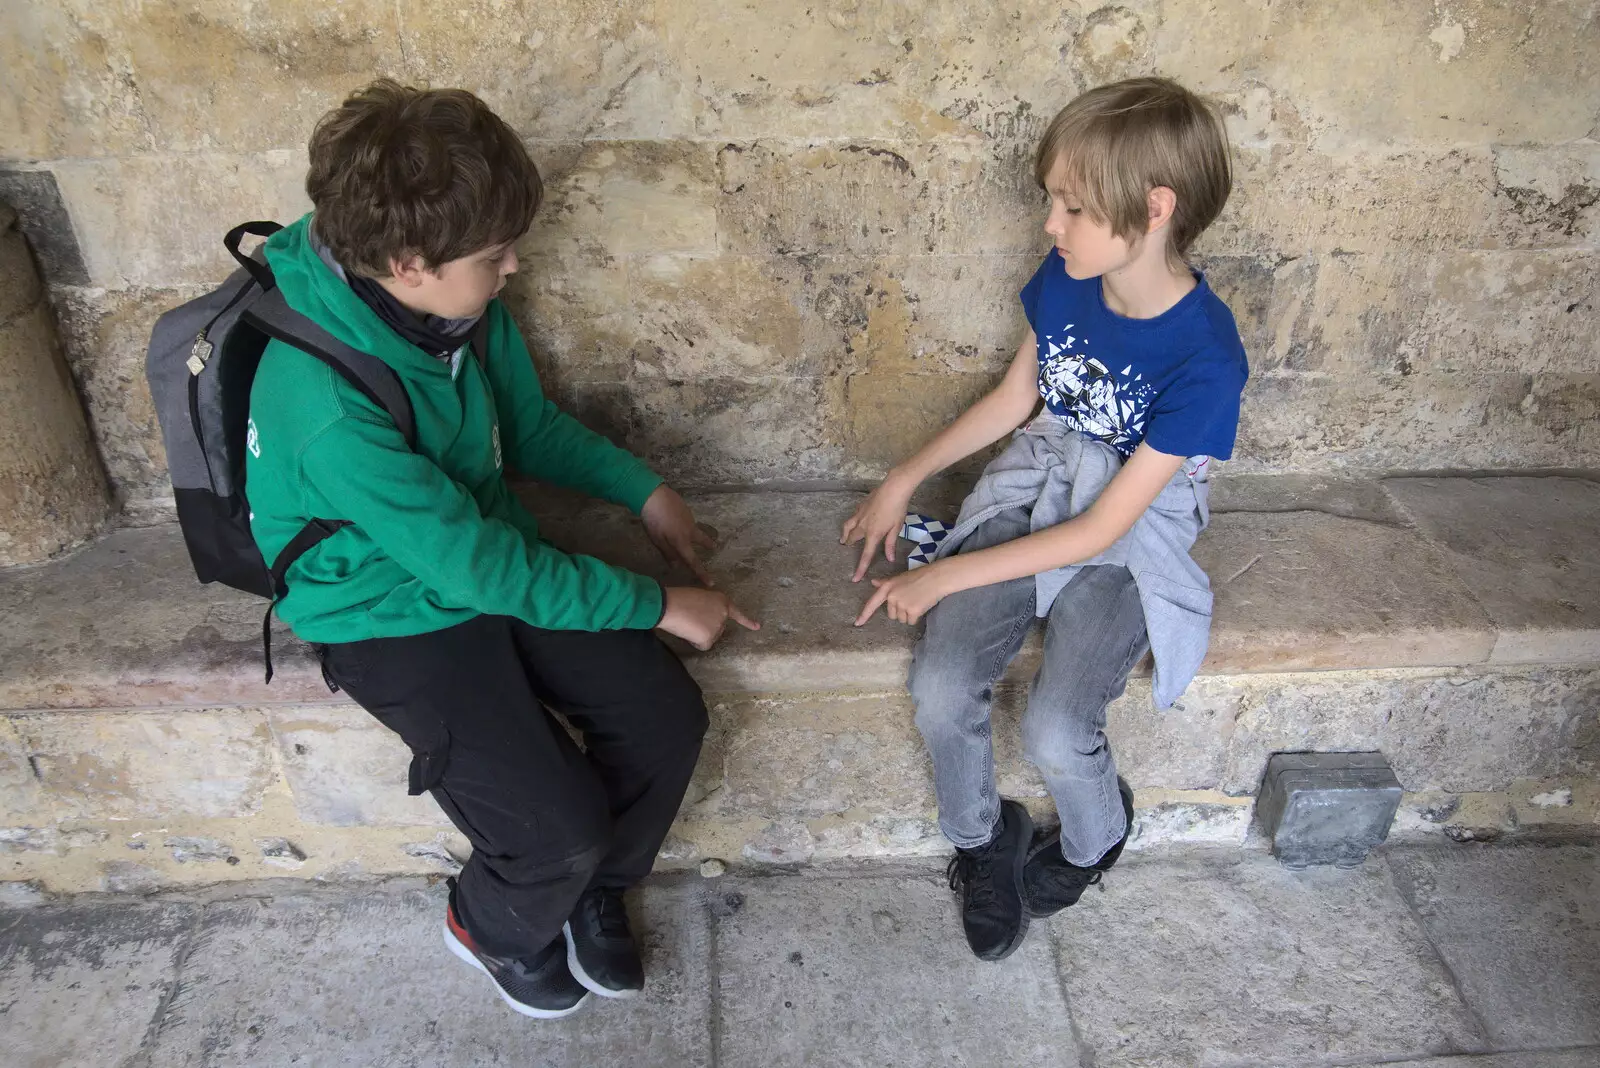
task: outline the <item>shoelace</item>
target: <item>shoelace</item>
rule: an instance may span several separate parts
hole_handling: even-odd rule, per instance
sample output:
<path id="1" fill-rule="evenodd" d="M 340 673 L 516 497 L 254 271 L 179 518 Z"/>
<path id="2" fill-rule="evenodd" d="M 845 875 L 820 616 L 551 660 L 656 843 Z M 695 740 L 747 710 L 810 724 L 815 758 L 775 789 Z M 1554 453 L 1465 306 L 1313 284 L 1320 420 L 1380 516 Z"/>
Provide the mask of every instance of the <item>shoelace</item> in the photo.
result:
<path id="1" fill-rule="evenodd" d="M 627 918 L 621 895 L 610 891 L 603 890 L 590 897 L 586 904 L 597 930 L 602 937 L 613 938 L 622 938 L 628 935 Z"/>
<path id="2" fill-rule="evenodd" d="M 952 858 L 947 868 L 947 878 L 951 889 L 962 893 L 966 902 L 972 905 L 987 905 L 995 900 L 992 872 L 993 856 L 988 850 L 970 851 L 958 850 Z"/>

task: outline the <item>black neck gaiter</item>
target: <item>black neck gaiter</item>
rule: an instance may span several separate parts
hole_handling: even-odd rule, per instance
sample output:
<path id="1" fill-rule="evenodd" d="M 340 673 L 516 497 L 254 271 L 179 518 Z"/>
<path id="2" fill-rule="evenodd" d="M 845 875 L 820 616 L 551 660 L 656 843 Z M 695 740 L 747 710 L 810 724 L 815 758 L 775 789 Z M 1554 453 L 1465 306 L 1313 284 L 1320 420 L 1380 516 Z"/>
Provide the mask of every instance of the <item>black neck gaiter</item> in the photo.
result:
<path id="1" fill-rule="evenodd" d="M 478 319 L 449 319 L 432 315 L 420 315 L 406 307 L 375 280 L 350 271 L 345 278 L 354 293 L 402 338 L 436 358 L 448 360 L 467 340 Z"/>

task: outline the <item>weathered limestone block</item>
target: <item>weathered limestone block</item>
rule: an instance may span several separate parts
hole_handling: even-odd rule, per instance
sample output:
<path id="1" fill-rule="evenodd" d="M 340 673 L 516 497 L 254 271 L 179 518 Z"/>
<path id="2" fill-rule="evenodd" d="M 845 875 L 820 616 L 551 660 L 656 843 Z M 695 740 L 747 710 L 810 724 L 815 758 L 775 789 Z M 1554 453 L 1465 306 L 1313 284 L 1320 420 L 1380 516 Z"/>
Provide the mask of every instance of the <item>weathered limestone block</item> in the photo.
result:
<path id="1" fill-rule="evenodd" d="M 17 214 L 9 207 L 0 205 L 0 323 L 7 323 L 35 307 L 43 297 L 42 283 L 23 234 L 17 226 Z"/>
<path id="2" fill-rule="evenodd" d="M 1426 674 L 1402 672 L 1336 676 L 1300 675 L 1203 679 L 1194 692 L 1197 699 L 1217 706 L 1217 716 L 1234 721 L 1221 788 L 1231 793 L 1254 793 L 1271 752 L 1322 749 L 1383 751 L 1406 790 L 1488 791 L 1505 789 L 1513 780 L 1573 773 L 1592 775 L 1600 762 L 1595 740 L 1600 713 L 1600 676 L 1591 670 L 1571 669 L 1527 672 Z"/>
<path id="3" fill-rule="evenodd" d="M 126 42 L 137 77 L 140 103 L 157 147 L 177 152 L 292 150 L 299 161 L 315 121 L 354 88 L 381 75 L 405 75 L 394 5 L 383 0 L 343 0 L 337 5 L 303 4 L 245 5 L 158 0 L 120 14 L 115 32 Z"/>
<path id="4" fill-rule="evenodd" d="M 304 192 L 304 149 L 237 155 L 134 156 L 58 162 L 53 169 L 70 210 L 92 283 L 117 289 L 130 286 L 169 287 L 187 283 L 217 284 L 236 266 L 222 246 L 222 237 L 235 223 L 255 219 L 293 220 L 310 208 Z"/>
<path id="5" fill-rule="evenodd" d="M 993 374 L 934 374 L 910 375 L 892 370 L 853 375 L 844 383 L 845 455 L 849 470 L 859 477 L 880 478 L 895 464 L 903 461 L 997 384 Z M 958 470 L 973 473 L 982 465 L 975 459 L 964 462 Z"/>
<path id="6" fill-rule="evenodd" d="M 1257 375 L 1246 387 L 1234 467 L 1238 470 L 1421 470 L 1457 468 L 1485 470 L 1518 466 L 1585 467 L 1600 463 L 1600 444 L 1588 430 L 1600 416 L 1600 374 L 1528 374 L 1510 370 L 1502 372 L 1375 374 L 1360 376 Z"/>
<path id="7" fill-rule="evenodd" d="M 1377 373 L 1522 371 L 1526 373 L 1588 373 L 1600 366 L 1600 346 L 1588 324 L 1600 302 L 1600 277 L 1592 253 L 1575 249 L 1528 251 L 1450 250 L 1428 253 L 1397 247 L 1373 253 L 1314 253 L 1285 264 L 1276 271 L 1264 336 L 1254 348 L 1241 320 L 1254 371 L 1318 371 L 1348 378 Z M 1239 315 L 1241 293 L 1223 293 Z"/>
<path id="8" fill-rule="evenodd" d="M 1591 325 L 1600 311 L 1600 271 L 1594 251 L 1556 250 L 1548 251 L 1465 251 L 1436 255 L 1421 279 L 1421 300 L 1390 328 L 1399 335 L 1396 345 L 1397 359 L 1420 369 L 1459 370 L 1523 369 L 1529 373 L 1592 374 L 1600 367 L 1600 339 Z"/>
<path id="9" fill-rule="evenodd" d="M 10 719 L 0 719 L 0 824 L 8 825 L 49 822 L 54 816 L 40 799 L 38 778 L 27 758 L 27 753 Z"/>
<path id="10" fill-rule="evenodd" d="M 804 694 L 781 697 L 729 697 L 716 702 L 716 716 L 724 726 L 723 786 L 693 811 L 694 818 L 713 816 L 775 820 L 812 819 L 849 812 L 855 820 L 926 815 L 933 806 L 931 768 L 912 721 L 911 701 L 904 693 L 861 695 Z"/>
<path id="11" fill-rule="evenodd" d="M 0 281 L 6 295 L 0 298 L 0 566 L 38 562 L 83 542 L 105 522 L 109 508 L 105 477 L 88 432 L 79 398 L 60 346 L 50 308 L 45 301 L 29 251 L 15 225 L 15 214 L 8 206 L 0 205 Z"/>
<path id="12" fill-rule="evenodd" d="M 274 773 L 265 718 L 258 710 L 204 710 L 18 714 L 9 719 L 37 777 L 41 798 L 62 819 L 156 818 L 177 816 L 234 817 L 256 813 Z"/>
<path id="13" fill-rule="evenodd" d="M 641 447 L 663 446 L 669 475 L 701 482 L 874 476 L 916 436 L 864 437 L 861 417 L 890 386 L 870 375 L 855 337 L 883 278 L 897 279 L 911 308 L 905 349 L 926 363 L 905 391 L 926 398 L 907 421 L 941 421 L 1008 359 L 1018 323 L 1014 291 L 1045 247 L 1031 151 L 1053 112 L 1087 86 L 1149 70 L 1175 76 L 1219 101 L 1238 155 L 1235 199 L 1197 249 L 1216 289 L 1232 304 L 1256 369 L 1314 375 L 1247 400 L 1243 465 L 1339 469 L 1585 465 L 1597 454 L 1579 430 L 1594 414 L 1594 244 L 1600 224 L 1600 153 L 1593 141 L 1600 29 L 1578 0 L 1498 8 L 1231 1 L 1199 6 L 1147 0 L 1104 6 L 1025 1 L 1008 9 L 888 2 L 817 7 L 679 1 L 627 8 L 576 0 L 469 0 L 446 9 L 417 0 L 239 7 L 210 0 L 119 5 L 24 0 L 0 13 L 0 154 L 57 173 L 92 285 L 123 288 L 214 282 L 229 266 L 215 242 L 223 222 L 300 213 L 304 140 L 317 116 L 374 74 L 477 90 L 527 138 L 551 188 L 511 300 L 552 393 Z M 803 380 L 805 442 L 765 454 L 747 436 L 685 449 L 639 422 L 657 382 L 776 379 Z M 114 486 L 130 506 L 161 499 L 146 405 L 138 386 L 117 397 L 112 374 L 87 402 Z M 114 341 L 71 343 L 80 374 L 91 348 Z M 1452 372 L 1448 379 L 1394 381 L 1418 372 Z"/>
<path id="14" fill-rule="evenodd" d="M 398 825 L 411 826 L 448 825 L 447 819 L 428 795 L 412 797 L 407 794 L 407 770 L 412 756 L 402 741 L 357 705 L 339 705 L 274 708 L 269 714 L 280 758 L 301 819 L 310 824 L 341 826 Z"/>
<path id="15" fill-rule="evenodd" d="M 124 34 L 114 24 L 115 8 L 85 0 L 63 0 L 46 4 L 16 3 L 0 5 L 0 158 L 50 159 L 68 156 L 96 156 L 150 150 L 151 142 Z"/>
<path id="16" fill-rule="evenodd" d="M 1228 622 L 1213 628 L 1210 662 L 1250 663 L 1253 670 L 1267 670 L 1273 664 L 1330 669 L 1486 662 L 1494 640 L 1483 611 L 1440 551 L 1402 527 L 1314 513 L 1266 514 L 1234 513 L 1214 523 L 1193 548 L 1194 557 L 1211 579 L 1217 618 Z"/>
<path id="17" fill-rule="evenodd" d="M 948 142 L 857 142 L 800 147 L 764 142 L 725 145 L 719 153 L 723 196 L 716 207 L 724 249 L 785 254 L 998 254 L 1042 250 L 1039 196 L 1031 174 L 1031 149 L 1004 145 L 987 146 Z"/>
<path id="18" fill-rule="evenodd" d="M 1088 69 L 1131 67 L 1146 59 L 1140 51 L 1146 23 L 1155 23 L 1153 5 L 1139 4 L 1087 19 L 1073 6 L 1029 1 L 1007 8 L 926 5 L 897 2 L 824 8 L 759 5 L 736 7 L 680 3 L 665 6 L 657 17 L 663 50 L 696 88 L 697 128 L 707 136 L 732 139 L 849 137 L 915 140 L 1002 137 L 1030 139 L 1053 112 L 1084 87 Z"/>
<path id="19" fill-rule="evenodd" d="M 551 175 L 547 197 L 526 242 L 542 255 L 587 256 L 592 263 L 605 263 L 608 258 L 638 253 L 654 255 L 666 253 L 715 254 L 718 250 L 716 201 L 718 196 L 715 147 L 694 142 L 600 141 L 585 144 L 577 156 Z"/>
<path id="20" fill-rule="evenodd" d="M 1205 60 L 1234 64 L 1231 76 L 1257 79 L 1293 97 L 1316 142 L 1331 148 L 1389 142 L 1558 142 L 1585 137 L 1592 129 L 1600 98 L 1591 59 L 1600 47 L 1600 33 L 1586 5 L 1568 0 L 1540 5 L 1476 5 L 1462 10 L 1415 3 L 1372 5 L 1358 0 L 1269 6 L 1256 0 L 1232 0 L 1214 8 L 1172 3 L 1162 5 L 1167 20 L 1159 42 L 1179 52 L 1174 74 L 1206 69 Z"/>
<path id="21" fill-rule="evenodd" d="M 1206 254 L 1196 251 L 1193 257 L 1194 265 L 1204 272 L 1208 286 L 1229 306 L 1253 370 L 1258 368 L 1260 358 L 1270 343 L 1275 319 L 1273 314 L 1279 274 L 1294 265 L 1280 266 L 1275 257 L 1262 254 L 1242 255 Z"/>
<path id="22" fill-rule="evenodd" d="M 519 246 L 519 272 L 508 279 L 501 298 L 516 320 L 537 367 L 543 388 L 552 393 L 578 383 L 618 383 L 626 381 L 632 370 L 631 350 L 639 334 L 628 287 L 629 277 L 623 260 L 607 256 L 605 264 L 590 262 L 589 256 L 546 255 L 536 235 Z"/>
<path id="23" fill-rule="evenodd" d="M 839 468 L 840 451 L 828 433 L 828 381 L 814 376 L 743 381 L 729 379 L 643 380 L 628 390 L 629 430 L 624 440 L 628 447 L 675 477 L 698 484 L 717 483 L 750 484 L 779 479 L 821 479 Z"/>
<path id="24" fill-rule="evenodd" d="M 831 328 L 807 308 L 812 273 L 795 258 L 760 256 L 687 256 L 662 255 L 634 259 L 628 269 L 638 336 L 632 347 L 633 371 L 642 379 L 682 379 L 795 377 L 821 374 L 835 361 L 843 331 Z M 811 331 L 813 344 L 805 344 L 808 325 L 822 328 Z M 648 390 L 648 380 L 637 384 Z"/>
<path id="25" fill-rule="evenodd" d="M 1499 478 L 1495 479 L 1395 479 L 1384 482 L 1387 491 L 1427 537 L 1442 546 L 1448 562 L 1499 631 L 1490 660 L 1500 663 L 1600 663 L 1600 494 L 1600 484 L 1574 478 Z"/>
<path id="26" fill-rule="evenodd" d="M 1591 135 L 1583 141 L 1551 145 L 1521 144 L 1494 147 L 1494 159 L 1497 191 L 1511 201 L 1515 212 L 1534 234 L 1542 234 L 1549 244 L 1565 244 L 1575 238 L 1581 241 L 1586 235 L 1593 244 L 1600 213 L 1600 148 Z"/>
<path id="27" fill-rule="evenodd" d="M 1398 249 L 1375 253 L 1313 253 L 1296 258 L 1275 270 L 1263 344 L 1248 352 L 1253 375 L 1276 371 L 1321 372 L 1344 375 L 1409 372 L 1421 357 L 1415 350 L 1400 352 L 1397 334 L 1415 321 L 1425 299 L 1419 291 L 1425 284 L 1432 258 Z"/>
<path id="28" fill-rule="evenodd" d="M 1581 247 L 1591 238 L 1592 214 L 1574 214 L 1572 229 L 1550 229 L 1551 212 L 1525 194 L 1501 188 L 1494 152 L 1484 145 L 1449 148 L 1416 147 L 1328 153 L 1302 144 L 1273 142 L 1260 147 L 1236 147 L 1234 192 L 1224 213 L 1203 240 L 1206 250 L 1251 253 L 1273 250 L 1292 255 L 1308 251 L 1381 252 L 1393 249 L 1419 250 Z"/>
<path id="29" fill-rule="evenodd" d="M 842 381 L 843 439 L 851 472 L 877 478 L 892 465 L 903 460 L 995 384 L 996 370 L 950 374 L 950 357 L 913 346 L 916 320 L 923 303 L 920 296 L 908 293 L 900 280 L 881 273 L 870 280 L 860 298 L 866 318 L 860 329 L 849 336 L 846 365 L 852 372 Z M 961 470 L 972 470 L 976 461 L 968 461 Z"/>
<path id="30" fill-rule="evenodd" d="M 601 138 L 685 138 L 694 133 L 695 80 L 662 56 L 657 16 L 650 6 L 597 4 L 583 0 L 472 0 L 444 9 L 425 0 L 402 0 L 397 6 L 401 39 L 409 75 L 420 82 L 440 86 L 462 86 L 479 94 L 525 137 L 554 140 Z"/>
<path id="31" fill-rule="evenodd" d="M 830 283 L 818 293 L 817 308 L 848 329 L 845 365 L 851 373 L 893 368 L 916 369 L 924 373 L 991 374 L 996 383 L 1011 361 L 1028 326 L 1017 294 L 1038 267 L 1043 251 L 1012 254 L 877 257 L 865 264 L 856 258 L 830 257 L 819 260 L 819 271 L 826 273 Z M 894 325 L 893 336 L 877 320 L 887 312 Z M 904 312 L 890 305 L 903 300 Z"/>
<path id="32" fill-rule="evenodd" d="M 163 445 L 144 369 L 151 328 L 159 315 L 204 291 L 202 285 L 165 289 L 65 289 L 58 291 L 57 305 L 67 357 L 86 402 L 95 441 L 105 461 L 110 482 L 126 506 L 159 499 L 170 503 L 170 488 Z"/>
<path id="33" fill-rule="evenodd" d="M 1172 710 L 1158 711 L 1150 703 L 1148 682 L 1136 679 L 1110 710 L 1107 730 L 1120 772 L 1148 801 L 1151 839 L 1193 841 L 1198 833 L 1240 841 L 1250 813 L 1229 798 L 1254 794 L 1271 752 L 1301 750 L 1383 751 L 1407 789 L 1460 792 L 1504 791 L 1517 781 L 1592 775 L 1600 763 L 1600 674 L 1570 670 L 1476 674 L 1407 671 L 1200 677 Z M 690 824 L 750 820 L 815 828 L 849 824 L 843 839 L 880 848 L 901 821 L 928 821 L 935 813 L 931 766 L 914 723 L 913 704 L 903 691 L 880 694 L 801 694 L 725 697 L 712 702 L 719 744 L 700 770 L 703 794 L 685 813 Z M 997 782 L 1002 793 L 1029 801 L 1048 816 L 1048 794 L 1024 750 L 1020 728 L 1028 694 L 1021 681 L 998 689 L 992 719 Z M 1221 791 L 1208 802 L 1182 797 L 1183 811 L 1159 809 L 1169 791 Z"/>

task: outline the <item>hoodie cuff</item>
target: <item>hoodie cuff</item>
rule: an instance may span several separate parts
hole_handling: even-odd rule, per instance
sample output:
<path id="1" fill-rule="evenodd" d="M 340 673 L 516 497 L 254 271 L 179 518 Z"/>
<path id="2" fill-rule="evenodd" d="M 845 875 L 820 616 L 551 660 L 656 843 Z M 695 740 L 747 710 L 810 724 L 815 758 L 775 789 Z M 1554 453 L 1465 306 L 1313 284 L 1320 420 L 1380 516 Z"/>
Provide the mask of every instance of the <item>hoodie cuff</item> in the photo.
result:
<path id="1" fill-rule="evenodd" d="M 664 483 L 664 479 L 652 471 L 641 462 L 635 461 L 634 469 L 623 476 L 614 486 L 612 500 L 626 507 L 635 515 L 639 515 L 649 497 Z"/>

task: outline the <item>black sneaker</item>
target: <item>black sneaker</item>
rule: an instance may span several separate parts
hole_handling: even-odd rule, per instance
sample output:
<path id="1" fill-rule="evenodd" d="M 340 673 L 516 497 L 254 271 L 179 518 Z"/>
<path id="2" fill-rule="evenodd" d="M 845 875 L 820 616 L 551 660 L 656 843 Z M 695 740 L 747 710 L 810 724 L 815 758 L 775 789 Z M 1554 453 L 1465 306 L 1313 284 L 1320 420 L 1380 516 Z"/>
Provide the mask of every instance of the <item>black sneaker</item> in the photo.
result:
<path id="1" fill-rule="evenodd" d="M 1093 865 L 1086 867 L 1078 866 L 1066 861 L 1061 853 L 1059 831 L 1053 831 L 1030 848 L 1024 872 L 1024 898 L 1028 915 L 1033 918 L 1047 917 L 1077 903 L 1089 886 L 1097 884 L 1101 878 L 1117 861 L 1131 832 L 1133 821 L 1133 796 L 1130 788 L 1119 779 L 1119 789 L 1125 814 L 1126 824 L 1124 836 Z"/>
<path id="2" fill-rule="evenodd" d="M 1032 821 L 1026 809 L 1016 801 L 1004 800 L 993 838 L 985 845 L 970 849 L 958 848 L 946 871 L 952 889 L 960 891 L 962 922 L 969 945 L 979 959 L 996 962 L 1008 956 L 1020 946 L 1027 931 L 1027 918 L 1022 896 L 1022 878 L 1028 843 L 1032 836 Z"/>
<path id="3" fill-rule="evenodd" d="M 629 926 L 621 890 L 610 888 L 591 888 L 582 895 L 571 917 L 563 929 L 567 947 L 567 964 L 573 976 L 588 990 L 606 998 L 628 998 L 636 995 L 644 986 L 643 967 Z"/>
<path id="4" fill-rule="evenodd" d="M 445 944 L 459 958 L 490 976 L 503 1000 L 520 1014 L 539 1019 L 559 1019 L 577 1012 L 589 998 L 589 992 L 575 980 L 569 970 L 561 939 L 557 939 L 533 957 L 521 959 L 496 957 L 480 951 L 458 919 L 452 903 L 448 908 L 443 933 Z"/>

